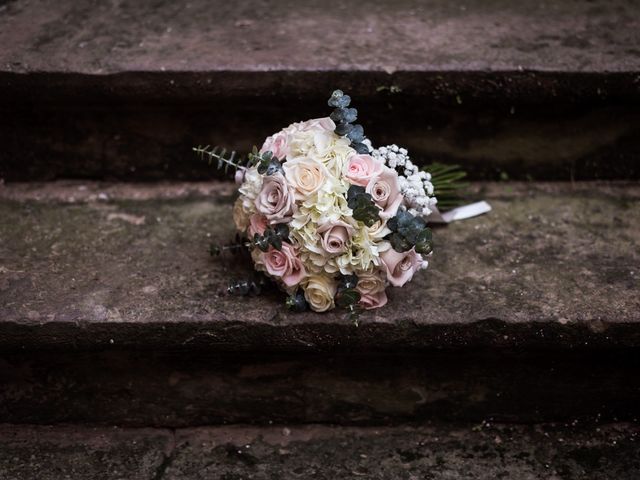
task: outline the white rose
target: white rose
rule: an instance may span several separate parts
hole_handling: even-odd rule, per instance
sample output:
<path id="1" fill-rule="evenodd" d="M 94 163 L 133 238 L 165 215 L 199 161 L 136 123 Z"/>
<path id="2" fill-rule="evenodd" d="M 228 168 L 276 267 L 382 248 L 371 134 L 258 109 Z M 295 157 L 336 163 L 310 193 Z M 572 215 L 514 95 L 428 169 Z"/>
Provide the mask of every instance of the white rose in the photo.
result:
<path id="1" fill-rule="evenodd" d="M 334 280 L 325 276 L 317 275 L 311 275 L 308 279 L 304 288 L 304 295 L 312 310 L 319 312 L 323 312 L 334 308 L 334 298 L 337 290 L 337 286 Z"/>

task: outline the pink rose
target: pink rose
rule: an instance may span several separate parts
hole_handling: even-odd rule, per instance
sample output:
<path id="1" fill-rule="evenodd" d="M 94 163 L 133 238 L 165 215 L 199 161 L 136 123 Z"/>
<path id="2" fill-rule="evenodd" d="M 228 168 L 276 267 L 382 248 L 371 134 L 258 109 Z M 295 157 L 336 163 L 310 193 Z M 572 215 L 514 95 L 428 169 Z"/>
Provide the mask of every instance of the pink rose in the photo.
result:
<path id="1" fill-rule="evenodd" d="M 268 251 L 261 254 L 261 259 L 267 272 L 272 276 L 281 279 L 284 284 L 289 287 L 298 285 L 306 275 L 306 271 L 293 246 L 284 242 L 280 251 L 270 247 Z"/>
<path id="2" fill-rule="evenodd" d="M 387 302 L 387 298 L 385 290 L 385 281 L 379 274 L 373 273 L 365 273 L 360 275 L 356 289 L 361 294 L 360 305 L 366 309 L 372 309 L 384 306 Z"/>
<path id="3" fill-rule="evenodd" d="M 268 151 L 271 151 L 274 157 L 281 160 L 286 157 L 288 143 L 287 140 L 287 132 L 281 131 L 277 133 L 268 137 L 265 141 L 259 152 L 261 154 L 262 154 Z"/>
<path id="4" fill-rule="evenodd" d="M 387 279 L 391 285 L 398 287 L 403 286 L 406 282 L 410 281 L 416 271 L 422 267 L 423 261 L 422 257 L 413 249 L 406 252 L 398 252 L 392 248 L 390 248 L 379 254 L 386 271 Z"/>
<path id="5" fill-rule="evenodd" d="M 238 169 L 235 173 L 234 177 L 236 185 L 240 185 L 244 182 L 246 170 L 244 169 Z"/>
<path id="6" fill-rule="evenodd" d="M 265 216 L 258 214 L 254 214 L 249 217 L 249 222 L 248 233 L 250 238 L 252 239 L 256 233 L 262 236 L 268 225 L 268 222 Z"/>
<path id="7" fill-rule="evenodd" d="M 366 187 L 370 180 L 381 173 L 384 166 L 382 162 L 375 159 L 367 154 L 354 154 L 348 158 L 345 176 L 351 184 Z"/>
<path id="8" fill-rule="evenodd" d="M 281 160 L 287 157 L 287 153 L 289 145 L 289 135 L 300 131 L 323 130 L 334 132 L 336 125 L 328 116 L 323 118 L 313 119 L 303 122 L 295 123 L 284 129 L 266 138 L 259 152 L 261 154 L 267 151 L 271 151 L 275 157 Z"/>
<path id="9" fill-rule="evenodd" d="M 297 126 L 296 127 L 296 131 L 323 130 L 329 131 L 333 132 L 336 127 L 335 123 L 328 117 L 323 117 L 321 118 L 313 119 L 298 123 L 293 125 Z"/>
<path id="10" fill-rule="evenodd" d="M 255 200 L 255 204 L 257 211 L 265 216 L 269 222 L 278 223 L 289 220 L 294 211 L 294 195 L 290 191 L 285 177 L 280 172 L 272 175 L 268 175 L 264 177 L 262 188 Z"/>
<path id="11" fill-rule="evenodd" d="M 382 291 L 375 293 L 365 294 L 361 294 L 361 298 L 359 303 L 363 308 L 368 310 L 371 309 L 379 308 L 385 305 L 388 301 L 386 293 L 383 289 Z"/>
<path id="12" fill-rule="evenodd" d="M 352 226 L 342 221 L 336 221 L 334 222 L 329 222 L 318 227 L 317 231 L 321 236 L 321 243 L 324 250 L 330 254 L 338 254 L 343 253 L 347 250 L 349 241 L 354 230 Z"/>
<path id="13" fill-rule="evenodd" d="M 398 182 L 398 175 L 395 170 L 385 166 L 381 173 L 370 179 L 366 187 L 366 192 L 370 194 L 377 205 L 383 209 L 380 213 L 380 218 L 384 219 L 388 219 L 394 216 L 403 199 Z"/>

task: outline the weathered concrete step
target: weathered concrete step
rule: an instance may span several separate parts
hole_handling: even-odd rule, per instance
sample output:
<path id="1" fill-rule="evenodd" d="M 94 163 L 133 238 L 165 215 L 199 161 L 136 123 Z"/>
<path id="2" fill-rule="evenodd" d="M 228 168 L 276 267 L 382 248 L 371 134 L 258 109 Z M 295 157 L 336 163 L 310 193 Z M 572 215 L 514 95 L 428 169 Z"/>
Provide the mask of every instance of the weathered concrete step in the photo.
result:
<path id="1" fill-rule="evenodd" d="M 473 0 L 460 5 L 443 0 L 390 2 L 378 0 L 364 8 L 347 2 L 301 0 L 293 8 L 287 3 L 267 6 L 259 2 L 190 1 L 187 7 L 154 2 L 118 3 L 95 7 L 68 0 L 55 3 L 14 1 L 0 8 L 0 177 L 12 180 L 50 179 L 63 177 L 139 179 L 177 178 L 206 179 L 215 174 L 191 155 L 190 147 L 199 144 L 222 144 L 244 152 L 290 122 L 326 114 L 326 97 L 334 87 L 352 92 L 367 132 L 378 145 L 393 142 L 406 145 L 419 161 L 447 160 L 464 164 L 476 178 L 563 179 L 623 178 L 640 177 L 640 56 L 638 52 L 640 7 L 633 2 L 605 0 L 525 3 Z"/>
<path id="2" fill-rule="evenodd" d="M 259 428 L 242 426 L 177 430 L 60 427 L 0 426 L 0 477 L 7 480 L 56 480 L 70 478 L 93 480 L 188 480 L 253 478 L 258 480 L 277 478 L 352 479 L 365 478 L 410 480 L 419 478 L 473 480 L 492 480 L 497 478 L 585 480 L 636 480 L 640 474 L 640 449 L 637 425 L 621 424 L 596 426 L 542 425 L 530 427 L 481 424 L 477 425 L 436 425 L 424 427 L 352 428 L 311 425 L 298 427 L 285 425 Z"/>
<path id="3" fill-rule="evenodd" d="M 405 288 L 391 290 L 389 306 L 362 315 L 359 328 L 339 314 L 290 314 L 284 309 L 280 292 L 243 300 L 222 294 L 228 282 L 251 269 L 235 260 L 211 259 L 207 252 L 209 241 L 227 242 L 234 235 L 231 219 L 232 184 L 105 185 L 101 184 L 8 184 L 0 189 L 0 344 L 3 349 L 62 348 L 204 348 L 216 351 L 255 349 L 282 351 L 421 349 L 427 347 L 640 347 L 640 190 L 637 184 L 478 184 L 478 196 L 489 199 L 495 209 L 491 214 L 436 230 L 436 250 L 430 268 Z"/>
<path id="4" fill-rule="evenodd" d="M 228 281 L 249 272 L 250 267 L 235 260 L 210 259 L 207 244 L 232 238 L 231 204 L 234 185 L 226 183 L 132 185 L 77 183 L 4 185 L 0 195 L 0 422 L 45 424 L 63 422 L 177 427 L 230 422 L 271 422 L 370 424 L 437 419 L 464 421 L 494 420 L 529 422 L 571 419 L 635 420 L 640 416 L 639 217 L 640 189 L 637 184 L 476 184 L 476 195 L 488 199 L 495 209 L 491 214 L 435 230 L 436 251 L 430 268 L 405 288 L 392 291 L 389 306 L 363 314 L 357 327 L 342 314 L 289 314 L 283 307 L 281 293 L 243 299 L 222 295 Z"/>

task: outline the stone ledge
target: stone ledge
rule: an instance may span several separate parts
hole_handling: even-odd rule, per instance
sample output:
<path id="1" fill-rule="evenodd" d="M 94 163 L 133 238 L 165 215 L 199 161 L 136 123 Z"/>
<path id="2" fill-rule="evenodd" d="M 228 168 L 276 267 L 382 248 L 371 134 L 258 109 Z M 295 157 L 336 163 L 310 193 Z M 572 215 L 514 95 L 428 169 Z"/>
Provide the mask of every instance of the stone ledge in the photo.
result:
<path id="1" fill-rule="evenodd" d="M 143 2 L 90 6 L 68 0 L 51 5 L 41 0 L 5 2 L 0 8 L 0 178 L 14 182 L 68 178 L 150 181 L 161 179 L 202 180 L 216 175 L 192 155 L 191 146 L 201 143 L 218 144 L 245 152 L 274 131 L 296 120 L 327 115 L 326 96 L 339 87 L 353 93 L 368 135 L 378 144 L 396 143 L 408 147 L 417 163 L 441 160 L 463 165 L 474 179 L 561 180 L 623 179 L 640 178 L 640 67 L 639 6 L 623 0 L 513 2 L 470 0 L 462 5 L 440 0 L 371 1 L 366 8 L 347 2 L 302 0 L 295 5 L 193 0 L 181 6 Z"/>
<path id="2" fill-rule="evenodd" d="M 296 427 L 283 425 L 268 427 L 239 426 L 177 430 L 128 429 L 73 427 L 40 427 L 9 425 L 0 425 L 0 477 L 13 480 L 73 478 L 98 479 L 167 480 L 225 478 L 282 478 L 353 479 L 374 476 L 381 479 L 412 479 L 428 477 L 434 480 L 455 478 L 481 480 L 500 478 L 538 478 L 635 480 L 640 473 L 637 425 L 615 424 L 589 427 L 561 425 L 517 426 L 481 425 L 432 425 L 423 427 L 351 428 L 312 425 Z"/>
<path id="3" fill-rule="evenodd" d="M 103 189 L 98 185 L 49 184 L 42 190 L 49 200 L 29 200 L 35 186 L 7 185 L 0 189 L 0 344 L 4 348 L 204 348 L 217 351 L 252 349 L 277 350 L 324 350 L 417 349 L 431 347 L 553 347 L 640 346 L 640 244 L 640 191 L 635 184 L 478 184 L 477 194 L 493 203 L 493 213 L 436 230 L 436 252 L 430 268 L 405 288 L 392 291 L 390 305 L 378 311 L 365 313 L 358 328 L 339 314 L 288 314 L 282 306 L 282 295 L 276 293 L 257 298 L 241 299 L 221 295 L 229 277 L 241 275 L 245 267 L 209 258 L 206 247 L 211 240 L 224 241 L 232 236 L 229 184 L 211 184 L 204 192 L 221 191 L 203 197 L 196 188 L 175 186 L 154 197 L 163 187 L 140 187 L 105 186 L 113 194 L 90 196 Z M 53 201 L 78 196 L 78 202 Z M 117 190 L 130 193 L 118 199 Z M 146 200 L 131 200 L 141 194 Z"/>
<path id="4" fill-rule="evenodd" d="M 320 4 L 309 0 L 297 1 L 294 7 L 287 3 L 266 4 L 256 1 L 237 3 L 197 0 L 184 4 L 159 4 L 152 2 L 90 6 L 67 0 L 51 5 L 43 1 L 11 2 L 0 9 L 0 67 L 5 72 L 68 72 L 100 75 L 125 71 L 352 71 L 519 71 L 636 72 L 640 70 L 638 6 L 622 0 L 571 1 L 555 2 L 548 0 L 535 3 L 470 0 L 463 5 L 437 0 L 426 3 L 413 0 L 369 2 L 366 7 L 333 0 Z"/>

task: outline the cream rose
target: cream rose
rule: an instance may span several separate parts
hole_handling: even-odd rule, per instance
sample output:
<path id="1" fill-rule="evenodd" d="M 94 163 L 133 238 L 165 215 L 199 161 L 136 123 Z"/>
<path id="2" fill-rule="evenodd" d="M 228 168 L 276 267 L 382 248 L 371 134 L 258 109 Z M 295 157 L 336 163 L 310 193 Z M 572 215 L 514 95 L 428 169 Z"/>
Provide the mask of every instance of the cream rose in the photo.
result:
<path id="1" fill-rule="evenodd" d="M 303 157 L 299 157 L 294 159 L 286 161 L 283 165 L 286 178 L 294 190 L 296 199 L 303 200 L 310 196 L 321 188 L 329 176 L 329 172 L 323 164 L 308 158 Z"/>
<path id="2" fill-rule="evenodd" d="M 347 250 L 349 242 L 354 231 L 354 228 L 350 225 L 342 221 L 335 221 L 326 223 L 318 227 L 317 231 L 321 236 L 321 244 L 324 251 L 332 255 L 344 253 Z"/>
<path id="3" fill-rule="evenodd" d="M 299 284 L 306 275 L 306 271 L 293 246 L 283 242 L 281 250 L 277 250 L 272 247 L 266 252 L 261 253 L 262 261 L 267 272 L 272 276 L 281 279 L 284 284 L 290 287 Z"/>
<path id="4" fill-rule="evenodd" d="M 391 285 L 398 287 L 402 286 L 412 278 L 415 272 L 421 268 L 423 264 L 423 258 L 413 249 L 406 252 L 397 252 L 392 248 L 388 248 L 379 255 L 381 259 L 387 275 L 387 279 Z"/>
<path id="5" fill-rule="evenodd" d="M 395 215 L 403 199 L 398 182 L 398 175 L 396 171 L 388 167 L 384 167 L 381 173 L 370 179 L 366 187 L 366 192 L 370 194 L 377 205 L 381 207 L 380 218 L 385 219 L 389 219 Z"/>
<path id="6" fill-rule="evenodd" d="M 366 309 L 372 309 L 381 307 L 387 303 L 387 298 L 385 290 L 385 281 L 378 273 L 364 273 L 359 276 L 358 283 L 356 289 L 361 294 L 360 305 Z"/>
<path id="7" fill-rule="evenodd" d="M 294 211 L 294 195 L 290 191 L 285 177 L 280 173 L 265 176 L 263 181 L 262 188 L 255 200 L 255 206 L 258 212 L 262 214 L 272 223 L 281 223 L 290 219 Z"/>
<path id="8" fill-rule="evenodd" d="M 352 184 L 366 187 L 370 180 L 381 173 L 384 165 L 380 160 L 377 160 L 367 154 L 358 154 L 348 157 L 346 167 L 344 174 L 348 181 Z"/>
<path id="9" fill-rule="evenodd" d="M 243 208 L 243 203 L 242 198 L 238 198 L 235 202 L 233 208 L 232 214 L 234 223 L 238 231 L 245 232 L 249 224 L 249 218 Z"/>
<path id="10" fill-rule="evenodd" d="M 285 158 L 287 153 L 287 149 L 288 143 L 287 138 L 287 134 L 284 130 L 266 138 L 264 143 L 259 152 L 261 154 L 262 154 L 268 151 L 272 152 L 274 157 L 281 160 Z"/>
<path id="11" fill-rule="evenodd" d="M 380 274 L 376 273 L 371 273 L 368 272 L 359 274 L 356 290 L 362 294 L 376 293 L 385 290 L 385 283 L 384 279 Z"/>
<path id="12" fill-rule="evenodd" d="M 311 275 L 308 279 L 304 288 L 304 295 L 312 310 L 319 312 L 323 312 L 335 307 L 334 298 L 337 290 L 337 286 L 334 280 L 325 276 L 317 275 Z"/>

